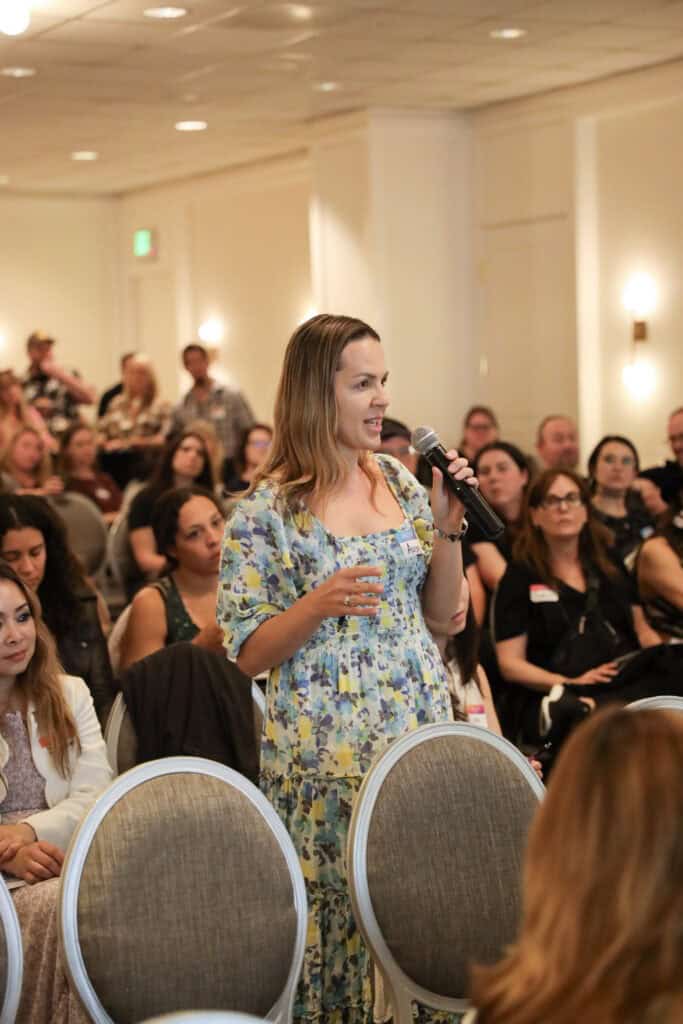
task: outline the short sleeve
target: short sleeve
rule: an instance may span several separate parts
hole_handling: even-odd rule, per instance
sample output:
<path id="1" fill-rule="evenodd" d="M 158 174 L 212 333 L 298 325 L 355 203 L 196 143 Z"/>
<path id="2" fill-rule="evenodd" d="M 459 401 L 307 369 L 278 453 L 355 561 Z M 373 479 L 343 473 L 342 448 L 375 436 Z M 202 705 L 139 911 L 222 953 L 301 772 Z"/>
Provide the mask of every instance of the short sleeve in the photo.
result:
<path id="1" fill-rule="evenodd" d="M 224 632 L 224 644 L 229 658 L 236 659 L 243 644 L 262 623 L 290 607 L 298 598 L 293 579 L 293 565 L 282 516 L 275 508 L 273 491 L 265 486 L 237 503 L 226 525 L 223 543 L 217 602 L 217 620 Z"/>
<path id="2" fill-rule="evenodd" d="M 147 486 L 137 493 L 131 503 L 128 514 L 128 529 L 132 530 L 147 527 L 151 527 L 152 517 L 152 513 L 155 497 L 154 493 Z"/>
<path id="3" fill-rule="evenodd" d="M 495 593 L 494 622 L 495 641 L 499 642 L 519 636 L 528 634 L 530 609 L 529 594 L 530 576 L 523 566 L 515 563 L 510 563 L 500 581 Z"/>
<path id="4" fill-rule="evenodd" d="M 432 512 L 427 491 L 412 473 L 396 459 L 383 453 L 375 457 L 401 504 L 407 516 L 412 522 L 427 562 L 431 562 L 434 529 Z"/>

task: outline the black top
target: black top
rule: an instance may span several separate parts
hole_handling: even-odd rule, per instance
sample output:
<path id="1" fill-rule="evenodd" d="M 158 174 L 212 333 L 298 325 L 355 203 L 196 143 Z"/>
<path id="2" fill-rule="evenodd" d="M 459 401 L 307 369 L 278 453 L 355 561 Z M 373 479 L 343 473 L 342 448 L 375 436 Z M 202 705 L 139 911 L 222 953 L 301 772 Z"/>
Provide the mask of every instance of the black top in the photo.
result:
<path id="1" fill-rule="evenodd" d="M 551 670 L 553 656 L 570 630 L 575 629 L 586 610 L 587 595 L 561 582 L 552 588 L 547 586 L 533 568 L 526 563 L 510 562 L 496 592 L 495 611 L 495 638 L 497 642 L 527 634 L 526 660 L 539 667 Z M 618 634 L 618 654 L 635 650 L 639 647 L 633 624 L 631 605 L 635 603 L 632 589 L 623 577 L 613 580 L 597 570 L 599 607 L 602 616 Z M 596 651 L 597 659 L 592 665 L 586 665 L 586 669 L 600 665 L 604 659 L 600 651 Z"/>
<path id="2" fill-rule="evenodd" d="M 683 493 L 683 468 L 676 460 L 668 460 L 664 465 L 650 468 L 643 473 L 659 487 L 663 500 L 669 504 L 681 500 Z"/>
<path id="3" fill-rule="evenodd" d="M 512 538 L 510 528 L 507 523 L 503 532 L 494 539 L 485 536 L 479 527 L 474 523 L 470 523 L 467 534 L 467 540 L 470 546 L 479 543 L 491 543 L 500 553 L 507 562 L 512 561 Z"/>
<path id="4" fill-rule="evenodd" d="M 104 724 L 115 695 L 117 691 L 110 662 L 106 640 L 103 634 L 98 613 L 96 595 L 89 591 L 79 596 L 79 614 L 77 620 L 73 622 L 68 632 L 56 638 L 60 660 L 66 673 L 82 678 L 90 690 L 99 722 Z"/>
<path id="5" fill-rule="evenodd" d="M 98 419 L 104 416 L 111 401 L 116 397 L 123 392 L 123 383 L 119 382 L 104 392 L 101 397 L 98 407 Z"/>
<path id="6" fill-rule="evenodd" d="M 129 530 L 152 526 L 152 514 L 154 506 L 161 493 L 157 487 L 146 486 L 136 494 L 131 503 L 128 514 L 128 524 Z"/>
<path id="7" fill-rule="evenodd" d="M 637 549 L 642 542 L 654 533 L 655 525 L 641 502 L 637 499 L 627 501 L 627 514 L 623 517 L 612 516 L 591 505 L 591 513 L 594 518 L 609 529 L 614 539 L 610 550 L 617 559 L 628 564 L 627 560 Z"/>

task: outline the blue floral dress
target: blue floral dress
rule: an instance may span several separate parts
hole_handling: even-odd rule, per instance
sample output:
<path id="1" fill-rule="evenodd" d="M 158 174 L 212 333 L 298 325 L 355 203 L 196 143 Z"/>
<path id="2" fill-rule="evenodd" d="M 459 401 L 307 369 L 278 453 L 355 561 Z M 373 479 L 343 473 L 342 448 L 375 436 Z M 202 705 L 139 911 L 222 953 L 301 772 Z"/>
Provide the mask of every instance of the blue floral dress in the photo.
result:
<path id="1" fill-rule="evenodd" d="M 306 956 L 295 1007 L 295 1019 L 316 1024 L 353 1024 L 372 1021 L 370 962 L 352 916 L 346 878 L 346 842 L 353 801 L 374 758 L 397 737 L 423 724 L 452 718 L 447 679 L 440 655 L 424 623 L 420 599 L 432 552 L 433 522 L 425 490 L 397 460 L 381 455 L 375 458 L 406 517 L 400 527 L 362 536 L 334 537 L 308 509 L 290 514 L 276 502 L 276 487 L 265 484 L 237 504 L 226 526 L 218 596 L 218 619 L 224 630 L 228 656 L 234 659 L 250 633 L 341 569 L 363 564 L 382 566 L 384 591 L 378 616 L 329 617 L 292 657 L 271 671 L 267 688 L 267 708 L 261 751 L 261 787 L 282 818 L 297 848 L 307 886 L 309 913 Z"/>

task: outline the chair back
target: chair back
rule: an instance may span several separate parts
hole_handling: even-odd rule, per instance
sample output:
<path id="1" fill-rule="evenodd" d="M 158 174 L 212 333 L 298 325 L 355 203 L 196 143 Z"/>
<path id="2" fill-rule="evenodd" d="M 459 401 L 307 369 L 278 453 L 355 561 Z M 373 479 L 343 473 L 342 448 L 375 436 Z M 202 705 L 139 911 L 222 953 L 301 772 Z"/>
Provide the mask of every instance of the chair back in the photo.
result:
<path id="1" fill-rule="evenodd" d="M 107 646 L 112 670 L 115 676 L 118 675 L 121 663 L 121 648 L 131 611 L 132 604 L 128 604 L 123 609 L 118 616 L 111 630 L 107 639 Z"/>
<path id="2" fill-rule="evenodd" d="M 108 759 L 112 768 L 117 775 L 124 773 L 137 764 L 138 741 L 130 714 L 126 706 L 123 692 L 118 692 L 112 705 L 104 731 L 104 737 L 107 749 Z"/>
<path id="3" fill-rule="evenodd" d="M 107 526 L 100 510 L 94 502 L 85 496 L 75 492 L 66 491 L 49 499 L 52 506 L 65 523 L 69 543 L 83 566 L 87 576 L 94 577 L 104 568 L 107 554 L 108 532 Z"/>
<path id="4" fill-rule="evenodd" d="M 115 580 L 122 590 L 126 591 L 128 580 L 136 574 L 136 568 L 129 538 L 129 532 L 127 512 L 123 508 L 110 526 L 107 543 L 106 562 Z"/>
<path id="5" fill-rule="evenodd" d="M 23 970 L 23 948 L 19 922 L 12 898 L 4 880 L 0 879 L 0 919 L 2 926 L 0 930 L 0 1024 L 14 1024 L 20 1001 Z"/>
<path id="6" fill-rule="evenodd" d="M 629 710 L 636 710 L 643 709 L 660 710 L 683 711 L 683 697 L 674 695 L 661 695 L 641 699 L 626 705 Z"/>
<path id="7" fill-rule="evenodd" d="M 394 742 L 374 764 L 365 779 L 353 811 L 348 846 L 349 879 L 354 916 L 383 977 L 396 1024 L 412 1024 L 411 1001 L 453 1014 L 467 1009 L 468 971 L 471 963 L 494 963 L 513 939 L 520 919 L 522 858 L 528 829 L 544 788 L 527 761 L 512 744 L 485 729 L 465 723 L 442 723 L 422 727 Z"/>
<path id="8" fill-rule="evenodd" d="M 71 842 L 62 873 L 60 928 L 68 970 L 85 1008 L 95 1024 L 143 1020 L 193 1006 L 250 1013 L 283 1024 L 291 1020 L 295 987 L 303 960 L 307 914 L 304 882 L 294 847 L 274 809 L 255 786 L 226 766 L 200 758 L 174 757 L 140 765 L 116 779 L 88 813 Z"/>

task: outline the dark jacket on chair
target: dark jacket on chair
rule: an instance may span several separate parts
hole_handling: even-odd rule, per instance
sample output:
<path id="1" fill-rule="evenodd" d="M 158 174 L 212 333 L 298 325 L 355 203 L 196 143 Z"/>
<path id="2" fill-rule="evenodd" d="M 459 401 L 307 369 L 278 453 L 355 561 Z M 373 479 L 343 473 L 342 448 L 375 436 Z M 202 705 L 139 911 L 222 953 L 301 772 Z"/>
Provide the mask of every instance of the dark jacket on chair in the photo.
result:
<path id="1" fill-rule="evenodd" d="M 103 726 L 118 689 L 115 683 L 110 661 L 106 640 L 103 634 L 99 618 L 96 595 L 89 590 L 82 593 L 79 598 L 78 618 L 73 622 L 69 631 L 56 636 L 59 658 L 66 673 L 82 678 L 90 690 L 99 721 Z"/>
<path id="2" fill-rule="evenodd" d="M 188 642 L 181 642 L 162 649 L 133 664 L 121 675 L 120 683 L 138 740 L 138 763 L 169 756 L 184 755 L 205 757 L 233 768 L 254 782 L 258 776 L 258 750 L 255 736 L 251 681 L 220 653 L 209 651 Z"/>

